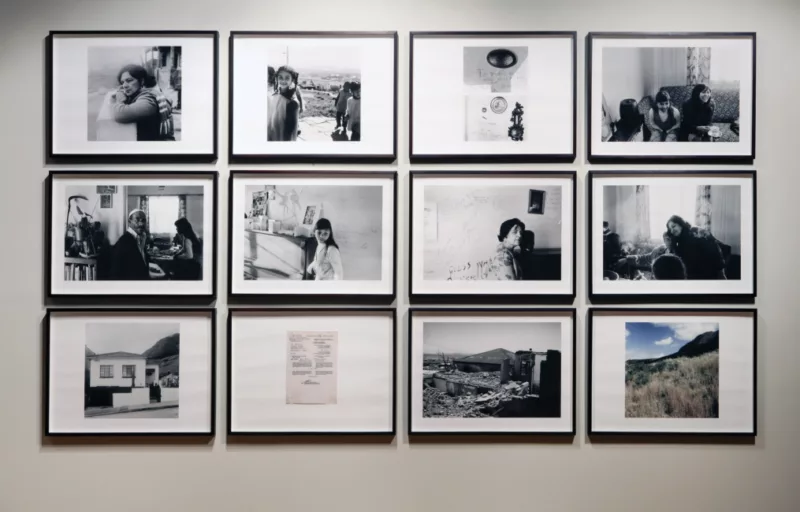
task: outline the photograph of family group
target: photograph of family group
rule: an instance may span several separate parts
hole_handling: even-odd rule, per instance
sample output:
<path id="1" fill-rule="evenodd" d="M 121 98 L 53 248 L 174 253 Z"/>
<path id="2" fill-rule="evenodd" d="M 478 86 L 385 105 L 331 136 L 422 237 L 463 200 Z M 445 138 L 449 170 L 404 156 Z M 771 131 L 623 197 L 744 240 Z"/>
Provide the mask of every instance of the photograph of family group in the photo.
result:
<path id="1" fill-rule="evenodd" d="M 616 37 L 612 34 L 590 35 L 591 63 L 590 157 L 654 158 L 659 157 L 752 158 L 754 97 L 753 40 L 745 35 L 689 38 L 685 37 Z"/>
<path id="2" fill-rule="evenodd" d="M 614 175 L 614 171 L 594 171 L 589 175 L 593 193 L 591 218 L 592 240 L 591 285 L 593 293 L 674 293 L 741 294 L 754 293 L 754 244 L 753 175 L 750 171 L 719 178 L 711 174 L 704 178 L 690 175 L 665 177 L 632 173 Z"/>
<path id="3" fill-rule="evenodd" d="M 125 179 L 113 174 L 104 177 L 56 174 L 52 175 L 52 217 L 51 292 L 55 294 L 80 294 L 95 293 L 118 294 L 138 293 L 153 294 L 204 294 L 212 291 L 214 225 L 213 204 L 215 172 L 192 177 L 172 179 L 151 176 Z"/>

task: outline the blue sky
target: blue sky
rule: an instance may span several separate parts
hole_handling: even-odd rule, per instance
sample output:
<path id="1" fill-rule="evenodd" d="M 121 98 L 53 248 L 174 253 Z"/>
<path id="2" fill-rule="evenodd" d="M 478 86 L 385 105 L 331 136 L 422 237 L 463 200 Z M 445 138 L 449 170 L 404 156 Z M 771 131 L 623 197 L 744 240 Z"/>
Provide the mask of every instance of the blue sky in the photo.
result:
<path id="1" fill-rule="evenodd" d="M 705 332 L 719 330 L 718 323 L 704 323 L 698 322 L 682 323 L 626 322 L 626 360 L 656 358 L 674 353 L 697 336 Z"/>

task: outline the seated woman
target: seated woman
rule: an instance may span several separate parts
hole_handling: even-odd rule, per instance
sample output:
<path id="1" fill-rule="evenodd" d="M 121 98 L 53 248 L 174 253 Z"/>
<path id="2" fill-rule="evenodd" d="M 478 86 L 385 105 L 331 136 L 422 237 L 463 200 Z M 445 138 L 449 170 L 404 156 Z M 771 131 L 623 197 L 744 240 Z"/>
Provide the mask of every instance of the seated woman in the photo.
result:
<path id="1" fill-rule="evenodd" d="M 121 69 L 117 76 L 117 80 L 120 86 L 118 90 L 110 93 L 106 98 L 115 121 L 119 123 L 136 123 L 137 141 L 171 141 L 175 140 L 171 103 L 166 98 L 158 87 L 153 77 L 149 75 L 143 67 L 138 65 L 127 65 Z"/>
<path id="2" fill-rule="evenodd" d="M 725 270 L 726 265 L 720 245 L 714 236 L 706 230 L 692 226 L 678 215 L 673 215 L 667 222 L 667 229 L 672 239 L 673 253 L 682 260 L 686 268 L 687 278 L 691 280 L 713 280 L 726 279 Z"/>
<path id="3" fill-rule="evenodd" d="M 523 274 L 522 267 L 519 260 L 520 252 L 520 242 L 525 226 L 523 222 L 516 218 L 505 220 L 501 225 L 497 237 L 500 243 L 497 245 L 495 255 L 492 259 L 491 270 L 496 280 L 523 280 Z"/>
<path id="4" fill-rule="evenodd" d="M 175 256 L 175 260 L 179 263 L 175 266 L 174 276 L 176 280 L 202 280 L 202 245 L 195 233 L 190 222 L 185 218 L 179 218 L 175 223 L 178 241 L 183 249 Z"/>
<path id="5" fill-rule="evenodd" d="M 644 116 L 639 113 L 637 100 L 633 99 L 625 99 L 620 102 L 619 109 L 620 119 L 613 124 L 614 132 L 608 142 L 642 142 L 644 139 L 643 130 Z"/>
<path id="6" fill-rule="evenodd" d="M 655 96 L 656 107 L 649 110 L 646 122 L 651 133 L 650 138 L 650 142 L 673 142 L 678 140 L 678 133 L 680 126 L 680 112 L 672 104 L 669 94 L 665 91 L 661 90 Z"/>
<path id="7" fill-rule="evenodd" d="M 679 136 L 679 140 L 684 141 L 712 141 L 714 136 L 719 136 L 719 128 L 712 124 L 712 119 L 716 108 L 716 104 L 712 98 L 711 90 L 706 84 L 698 84 L 693 88 L 691 98 L 683 104 L 683 117 Z"/>

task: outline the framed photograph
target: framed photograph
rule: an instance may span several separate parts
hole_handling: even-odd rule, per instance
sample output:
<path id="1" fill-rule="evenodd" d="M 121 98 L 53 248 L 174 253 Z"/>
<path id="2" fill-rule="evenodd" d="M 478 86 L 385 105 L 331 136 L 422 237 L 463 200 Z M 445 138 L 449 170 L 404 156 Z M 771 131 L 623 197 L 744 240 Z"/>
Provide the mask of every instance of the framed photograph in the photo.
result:
<path id="1" fill-rule="evenodd" d="M 392 162 L 396 160 L 397 76 L 397 32 L 249 32 L 233 31 L 230 37 L 229 59 L 230 159 L 234 162 Z"/>
<path id="2" fill-rule="evenodd" d="M 307 435 L 314 434 L 351 435 L 384 435 L 393 437 L 395 433 L 396 309 L 347 308 L 343 309 L 245 309 L 230 308 L 228 320 L 228 435 Z"/>
<path id="3" fill-rule="evenodd" d="M 606 309 L 589 308 L 587 420 L 589 435 L 701 435 L 756 436 L 756 347 L 757 315 L 755 309 Z"/>
<path id="4" fill-rule="evenodd" d="M 576 32 L 412 32 L 410 38 L 410 162 L 415 163 L 465 162 L 525 162 L 574 162 L 576 152 Z"/>
<path id="5" fill-rule="evenodd" d="M 756 171 L 589 171 L 589 299 L 596 303 L 643 302 L 719 302 L 754 303 L 756 294 Z"/>
<path id="6" fill-rule="evenodd" d="M 212 308 L 196 309 L 48 309 L 45 321 L 44 426 L 45 436 L 164 435 L 214 436 L 215 420 L 215 312 Z"/>
<path id="7" fill-rule="evenodd" d="M 52 31 L 48 39 L 48 73 L 47 94 L 48 116 L 48 155 L 52 161 L 125 163 L 136 162 L 211 162 L 217 159 L 218 51 L 218 31 Z"/>
<path id="8" fill-rule="evenodd" d="M 575 434 L 575 371 L 576 317 L 574 309 L 429 309 L 411 308 L 409 315 L 409 434 Z"/>
<path id="9" fill-rule="evenodd" d="M 571 303 L 575 296 L 575 239 L 576 175 L 573 171 L 417 171 L 411 170 L 410 264 L 409 274 L 410 298 L 415 302 Z"/>
<path id="10" fill-rule="evenodd" d="M 181 298 L 212 299 L 216 297 L 217 171 L 71 171 L 51 171 L 48 180 L 48 294 L 49 298 L 112 297 L 121 298 L 140 297 L 171 300 Z"/>
<path id="11" fill-rule="evenodd" d="M 756 33 L 589 33 L 587 37 L 588 123 L 588 160 L 594 163 L 682 163 L 753 163 L 755 156 Z"/>
<path id="12" fill-rule="evenodd" d="M 397 175 L 395 171 L 333 171 L 329 172 L 231 171 L 229 185 L 229 293 L 233 298 L 255 297 L 262 300 L 313 302 L 331 299 L 343 299 L 390 302 L 395 298 L 396 270 L 396 188 Z"/>

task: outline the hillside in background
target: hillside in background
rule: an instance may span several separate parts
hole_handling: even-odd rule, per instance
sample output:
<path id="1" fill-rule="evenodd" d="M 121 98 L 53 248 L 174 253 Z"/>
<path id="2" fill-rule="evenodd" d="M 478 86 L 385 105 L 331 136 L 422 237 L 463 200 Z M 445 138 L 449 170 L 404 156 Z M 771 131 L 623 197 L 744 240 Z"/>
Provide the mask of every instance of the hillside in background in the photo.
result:
<path id="1" fill-rule="evenodd" d="M 179 357 L 180 335 L 178 332 L 158 340 L 151 348 L 142 353 L 148 360 L 156 362 L 159 366 L 159 374 L 162 376 L 170 373 L 175 375 L 179 375 Z"/>

